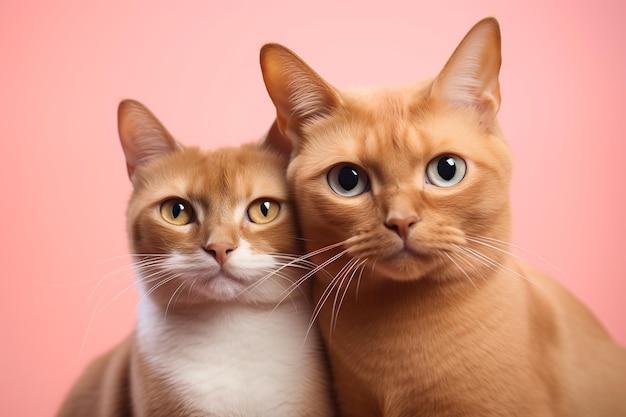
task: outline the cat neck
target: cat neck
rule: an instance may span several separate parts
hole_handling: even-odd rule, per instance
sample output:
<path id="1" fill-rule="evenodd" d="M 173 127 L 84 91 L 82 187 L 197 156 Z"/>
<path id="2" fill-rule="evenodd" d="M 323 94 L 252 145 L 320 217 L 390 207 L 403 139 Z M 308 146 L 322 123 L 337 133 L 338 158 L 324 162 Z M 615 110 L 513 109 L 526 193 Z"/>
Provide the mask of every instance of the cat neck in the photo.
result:
<path id="1" fill-rule="evenodd" d="M 437 380 L 439 362 L 455 358 L 452 363 L 459 364 L 464 360 L 461 353 L 466 345 L 478 345 L 499 339 L 512 341 L 528 333 L 527 321 L 522 319 L 528 312 L 528 305 L 531 288 L 528 281 L 511 275 L 507 270 L 501 269 L 473 284 L 462 280 L 439 282 L 429 277 L 409 282 L 390 281 L 386 278 L 363 274 L 358 291 L 340 292 L 337 303 L 333 301 L 334 293 L 322 306 L 319 315 L 320 330 L 330 350 L 336 367 L 343 363 L 372 363 L 371 357 L 403 357 L 409 349 L 416 355 L 429 355 L 435 359 L 420 362 L 421 369 Z M 363 378 L 384 374 L 392 379 L 393 370 L 369 369 Z M 314 287 L 314 299 L 319 303 L 326 284 L 316 280 Z M 505 266 L 513 270 L 518 268 L 512 259 Z M 441 345 L 446 347 L 446 354 L 440 357 Z M 392 366 L 392 360 L 380 367 Z M 510 320 L 516 316 L 521 320 Z"/>
<path id="2" fill-rule="evenodd" d="M 317 337 L 307 337 L 306 331 L 310 318 L 310 308 L 304 300 L 287 301 L 274 309 L 233 303 L 215 304 L 189 314 L 177 312 L 166 315 L 161 307 L 147 298 L 140 303 L 135 337 L 138 368 L 138 386 L 152 398 L 145 401 L 144 408 L 150 412 L 155 411 L 152 404 L 162 400 L 153 397 L 167 396 L 166 407 L 176 403 L 189 410 L 198 410 L 197 415 L 243 416 L 248 415 L 274 415 L 272 410 L 280 410 L 280 415 L 295 415 L 294 407 L 302 406 L 303 402 L 290 402 L 304 391 L 315 397 L 308 405 L 312 409 L 325 400 L 316 393 L 302 389 L 303 384 L 322 372 Z M 329 407 L 323 402 L 322 407 Z"/>
<path id="3" fill-rule="evenodd" d="M 290 300 L 286 300 L 279 305 L 266 303 L 253 304 L 240 302 L 236 300 L 225 302 L 208 302 L 201 304 L 165 307 L 146 296 L 140 303 L 138 308 L 137 327 L 138 337 L 140 341 L 178 336 L 191 337 L 198 331 L 202 333 L 199 337 L 206 337 L 207 332 L 231 333 L 235 335 L 247 334 L 241 329 L 249 324 L 251 328 L 262 334 L 266 330 L 260 329 L 265 326 L 274 326 L 273 321 L 281 322 L 281 317 L 304 316 L 310 312 L 309 304 L 305 299 L 295 297 Z"/>
<path id="4" fill-rule="evenodd" d="M 283 355 L 301 356 L 305 343 L 313 342 L 306 339 L 305 334 L 310 318 L 310 309 L 307 303 L 296 300 L 292 303 L 287 301 L 274 309 L 233 303 L 222 303 L 208 306 L 191 314 L 165 314 L 162 308 L 150 300 L 143 300 L 138 309 L 136 332 L 137 351 L 149 368 L 181 381 L 202 381 L 198 386 L 212 386 L 213 382 L 207 379 L 210 374 L 224 368 L 224 364 L 238 363 L 245 368 L 256 369 L 258 364 L 262 362 L 259 355 L 262 351 L 269 362 L 273 362 Z M 270 336 L 281 334 L 280 339 Z M 269 357 L 270 351 L 275 357 Z"/>

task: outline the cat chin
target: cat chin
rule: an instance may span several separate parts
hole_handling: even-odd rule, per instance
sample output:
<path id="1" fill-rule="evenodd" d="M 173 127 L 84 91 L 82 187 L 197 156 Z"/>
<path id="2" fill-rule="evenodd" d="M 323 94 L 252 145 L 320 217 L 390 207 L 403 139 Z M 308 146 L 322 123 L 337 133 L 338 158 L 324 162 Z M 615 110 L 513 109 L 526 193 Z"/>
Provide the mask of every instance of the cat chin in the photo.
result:
<path id="1" fill-rule="evenodd" d="M 383 260 L 379 260 L 372 264 L 372 269 L 375 275 L 383 278 L 400 281 L 417 281 L 435 269 L 435 261 L 430 258 L 425 258 L 406 255 L 408 256 L 398 256 L 393 259 Z"/>
<path id="2" fill-rule="evenodd" d="M 234 301 L 238 296 L 247 286 L 240 279 L 233 277 L 228 274 L 222 272 L 208 279 L 204 279 L 196 284 L 198 292 L 208 299 L 215 301 Z"/>
<path id="3" fill-rule="evenodd" d="M 219 271 L 195 271 L 191 273 L 187 271 L 177 273 L 169 272 L 179 276 L 175 279 L 151 286 L 143 286 L 143 291 L 144 295 L 148 296 L 158 303 L 169 309 L 175 308 L 176 306 L 205 304 L 207 302 L 229 302 L 235 300 L 250 284 L 243 280 L 221 270 Z"/>
<path id="4" fill-rule="evenodd" d="M 197 279 L 192 291 L 197 295 L 197 301 L 204 300 L 212 302 L 237 302 L 245 304 L 251 304 L 268 303 L 275 305 L 280 302 L 285 293 L 286 289 L 279 287 L 276 282 L 268 282 L 267 285 L 256 285 L 254 284 L 264 277 L 240 276 L 222 271 L 209 278 L 205 277 Z"/>

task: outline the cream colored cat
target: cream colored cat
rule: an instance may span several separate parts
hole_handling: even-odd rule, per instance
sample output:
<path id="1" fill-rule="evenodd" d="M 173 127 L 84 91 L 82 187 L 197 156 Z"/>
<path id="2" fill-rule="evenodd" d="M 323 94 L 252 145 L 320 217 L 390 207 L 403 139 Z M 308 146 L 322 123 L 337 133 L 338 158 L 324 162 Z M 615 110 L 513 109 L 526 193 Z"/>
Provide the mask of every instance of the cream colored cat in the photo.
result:
<path id="1" fill-rule="evenodd" d="M 59 413 L 58 417 L 141 416 L 241 416 L 312 416 L 327 417 L 333 415 L 327 367 L 319 339 L 314 332 L 307 334 L 311 313 L 306 286 L 286 296 L 307 265 L 298 255 L 299 249 L 293 213 L 288 201 L 285 180 L 286 158 L 255 145 L 206 151 L 179 145 L 145 106 L 133 101 L 123 101 L 119 108 L 119 132 L 134 190 L 128 209 L 128 231 L 140 295 L 136 331 L 120 345 L 92 363 L 74 386 Z"/>
<path id="2" fill-rule="evenodd" d="M 404 87 L 339 92 L 286 47 L 270 43 L 261 49 L 261 64 L 266 87 L 276 107 L 278 129 L 267 140 L 292 155 L 287 178 L 297 198 L 297 210 L 308 252 L 319 251 L 312 259 L 330 274 L 317 273 L 313 286 L 319 325 L 328 349 L 342 416 L 626 416 L 626 351 L 615 343 L 590 312 L 554 280 L 517 260 L 508 253 L 511 225 L 509 190 L 513 160 L 495 118 L 500 106 L 499 73 L 501 60 L 499 24 L 492 17 L 475 24 L 435 79 Z"/>

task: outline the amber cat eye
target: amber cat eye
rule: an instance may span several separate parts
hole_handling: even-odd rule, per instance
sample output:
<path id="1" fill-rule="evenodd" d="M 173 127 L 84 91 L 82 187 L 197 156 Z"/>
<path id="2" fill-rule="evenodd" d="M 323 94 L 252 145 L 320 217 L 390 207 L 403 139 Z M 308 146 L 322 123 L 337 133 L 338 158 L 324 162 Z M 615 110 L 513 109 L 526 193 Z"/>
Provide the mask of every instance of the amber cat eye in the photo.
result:
<path id="1" fill-rule="evenodd" d="M 185 225 L 191 223 L 196 219 L 191 204 L 181 199 L 175 198 L 164 201 L 160 208 L 160 212 L 163 219 L 169 223 L 175 225 Z"/>
<path id="2" fill-rule="evenodd" d="M 280 205 L 277 201 L 270 199 L 265 198 L 261 198 L 254 201 L 248 208 L 247 213 L 248 219 L 254 223 L 261 224 L 269 223 L 277 217 L 280 211 Z"/>

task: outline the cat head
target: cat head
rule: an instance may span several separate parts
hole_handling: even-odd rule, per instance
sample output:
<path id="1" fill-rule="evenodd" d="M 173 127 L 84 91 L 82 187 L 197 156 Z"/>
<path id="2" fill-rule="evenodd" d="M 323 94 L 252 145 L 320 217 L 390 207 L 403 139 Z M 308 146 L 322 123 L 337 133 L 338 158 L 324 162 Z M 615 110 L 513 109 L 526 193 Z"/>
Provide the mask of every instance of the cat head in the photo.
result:
<path id="1" fill-rule="evenodd" d="M 510 222 L 508 190 L 512 167 L 510 152 L 501 134 L 496 118 L 500 105 L 499 74 L 501 59 L 499 25 L 495 19 L 489 18 L 476 24 L 464 38 L 436 78 L 403 87 L 341 91 L 327 82 L 293 52 L 278 44 L 266 44 L 261 51 L 261 66 L 266 87 L 277 111 L 277 129 L 269 134 L 266 141 L 291 156 L 287 177 L 294 194 L 304 237 L 311 251 L 340 244 L 314 260 L 333 254 L 341 257 L 329 267 L 335 274 L 351 262 L 367 265 L 380 276 L 405 281 L 428 277 L 465 279 L 469 271 L 484 271 L 500 258 L 500 252 L 492 248 L 509 238 Z"/>
<path id="2" fill-rule="evenodd" d="M 278 303 L 292 283 L 292 268 L 280 268 L 299 252 L 294 220 L 287 198 L 287 187 L 284 179 L 287 159 L 258 145 L 204 151 L 194 147 L 186 147 L 177 142 L 149 110 L 137 101 L 126 100 L 120 104 L 118 112 L 119 133 L 133 189 L 127 212 L 127 224 L 130 247 L 134 257 L 140 292 L 151 297 L 170 310 L 176 306 L 214 302 Z"/>

